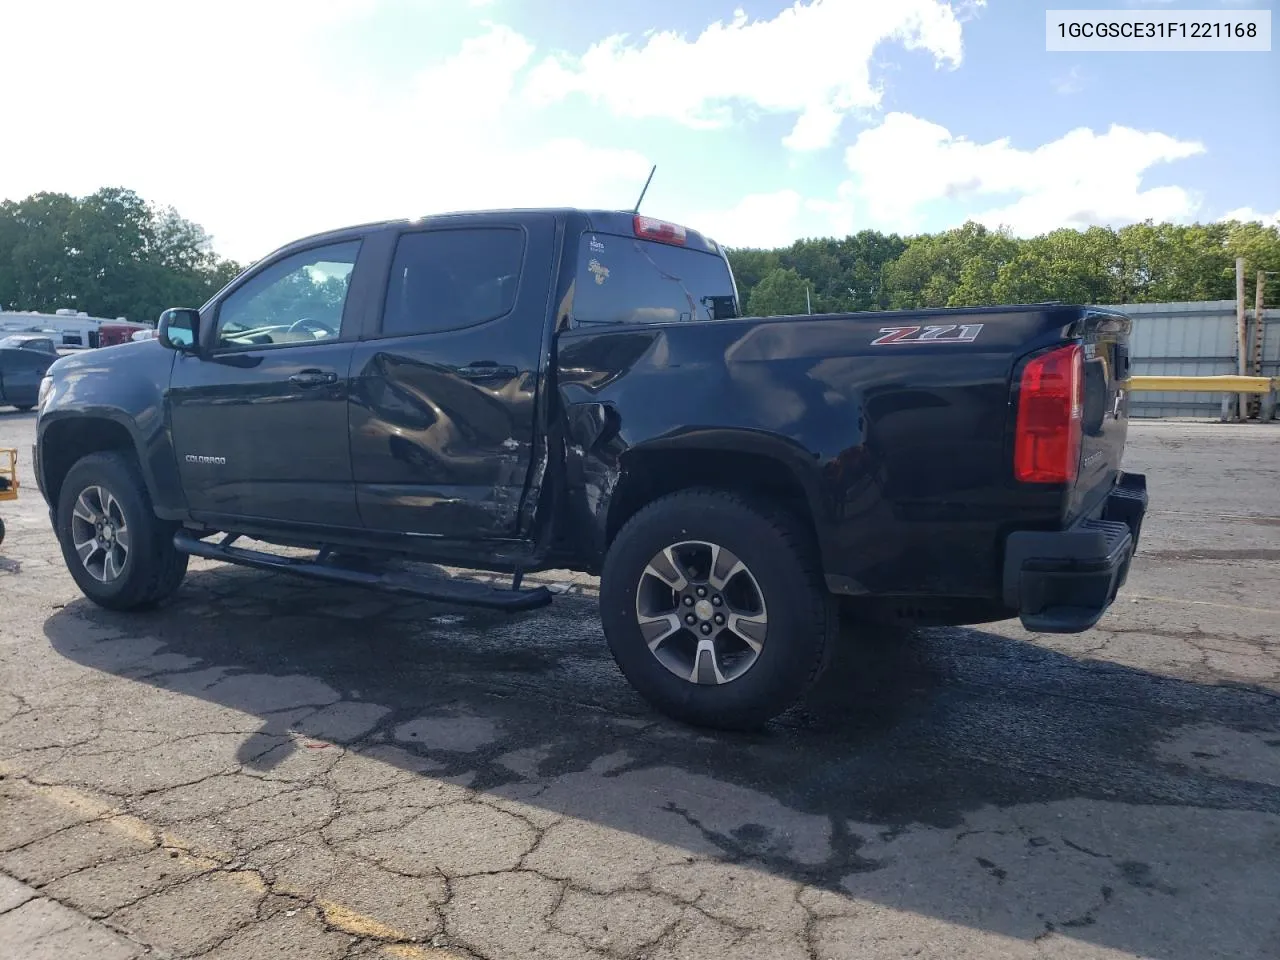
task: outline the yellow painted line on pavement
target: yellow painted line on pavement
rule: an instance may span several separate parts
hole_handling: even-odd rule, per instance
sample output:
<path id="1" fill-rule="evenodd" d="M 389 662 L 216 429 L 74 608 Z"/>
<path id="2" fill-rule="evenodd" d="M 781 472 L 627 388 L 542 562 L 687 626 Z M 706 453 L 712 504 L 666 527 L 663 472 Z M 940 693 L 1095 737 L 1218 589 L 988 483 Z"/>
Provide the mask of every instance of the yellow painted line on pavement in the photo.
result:
<path id="1" fill-rule="evenodd" d="M 127 813 L 113 800 L 106 800 L 82 788 L 35 783 L 0 761 L 0 774 L 21 785 L 24 791 L 58 806 L 75 811 L 86 822 L 98 822 L 131 838 L 175 851 L 187 861 L 211 869 L 236 859 L 231 853 L 204 845 L 150 824 L 134 815 Z M 274 893 L 313 902 L 331 927 L 353 936 L 382 941 L 404 941 L 412 939 L 407 933 L 334 901 L 312 897 L 300 888 L 278 881 L 270 887 Z M 387 944 L 386 950 L 403 948 L 402 952 L 386 954 L 403 960 L 446 960 L 460 955 L 448 950 L 419 948 L 415 944 Z M 268 888 L 256 871 L 230 870 L 220 874 L 263 893 Z"/>
<path id="2" fill-rule="evenodd" d="M 380 952 L 382 956 L 396 960 L 465 960 L 464 955 L 448 948 L 428 947 L 409 944 L 390 944 L 383 947 Z"/>
<path id="3" fill-rule="evenodd" d="M 378 940 L 409 940 L 408 934 L 366 915 L 361 914 L 333 901 L 317 900 L 316 905 L 321 911 L 325 919 L 332 927 L 354 936 Z M 277 892 L 288 894 L 287 889 L 277 886 Z"/>

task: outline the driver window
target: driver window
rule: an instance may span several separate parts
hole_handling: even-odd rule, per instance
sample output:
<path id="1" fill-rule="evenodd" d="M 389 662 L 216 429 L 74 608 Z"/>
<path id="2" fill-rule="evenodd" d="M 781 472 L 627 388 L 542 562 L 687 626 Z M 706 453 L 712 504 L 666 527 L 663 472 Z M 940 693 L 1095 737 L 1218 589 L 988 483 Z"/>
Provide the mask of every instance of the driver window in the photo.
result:
<path id="1" fill-rule="evenodd" d="M 216 347 L 221 348 L 246 348 L 333 340 L 340 336 L 343 312 L 352 273 L 361 244 L 356 240 L 307 250 L 273 263 L 231 293 L 219 306 Z"/>

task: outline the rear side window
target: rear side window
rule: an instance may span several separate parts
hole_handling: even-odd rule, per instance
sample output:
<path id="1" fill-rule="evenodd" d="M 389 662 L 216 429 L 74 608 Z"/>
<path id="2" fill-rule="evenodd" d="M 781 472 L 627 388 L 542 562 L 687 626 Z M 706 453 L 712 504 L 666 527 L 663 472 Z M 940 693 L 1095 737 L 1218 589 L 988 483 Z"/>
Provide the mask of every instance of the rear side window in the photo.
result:
<path id="1" fill-rule="evenodd" d="M 56 345 L 51 339 L 43 338 L 29 338 L 18 336 L 14 336 L 0 339 L 0 349 L 22 349 L 57 357 Z"/>
<path id="2" fill-rule="evenodd" d="M 398 241 L 386 297 L 382 325 L 382 335 L 394 336 L 428 333 L 470 326 L 503 316 L 513 310 L 524 252 L 524 233 L 516 227 L 450 229 L 404 234 Z"/>
<path id="3" fill-rule="evenodd" d="M 574 299 L 574 316 L 579 323 L 644 324 L 731 318 L 738 315 L 731 275 L 725 261 L 715 254 L 632 237 L 587 233 L 581 239 Z"/>

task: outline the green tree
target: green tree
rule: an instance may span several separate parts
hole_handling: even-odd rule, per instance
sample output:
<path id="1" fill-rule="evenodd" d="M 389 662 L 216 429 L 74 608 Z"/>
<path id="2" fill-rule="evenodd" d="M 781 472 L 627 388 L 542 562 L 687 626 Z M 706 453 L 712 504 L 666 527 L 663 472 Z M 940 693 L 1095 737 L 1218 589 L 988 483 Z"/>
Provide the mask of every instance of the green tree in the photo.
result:
<path id="1" fill-rule="evenodd" d="M 1280 272 L 1280 230 L 1259 223 L 1161 224 L 1147 222 L 1120 228 L 1061 229 L 1023 240 L 970 222 L 955 230 L 906 238 L 866 230 L 843 239 L 805 239 L 775 250 L 730 250 L 729 255 L 743 300 L 750 305 L 755 288 L 775 270 L 793 270 L 810 283 L 815 312 L 1057 301 L 1094 304 L 1234 298 L 1234 258 L 1244 256 L 1248 273 L 1247 298 L 1252 302 L 1256 270 Z M 1271 301 L 1280 304 L 1280 280 L 1271 280 Z"/>
<path id="2" fill-rule="evenodd" d="M 1004 231 L 993 231 L 980 224 L 968 222 L 961 227 L 942 233 L 911 238 L 902 254 L 884 268 L 889 305 L 895 308 L 910 308 L 984 305 L 996 302 L 994 289 L 1001 269 L 1016 257 L 1020 243 Z"/>
<path id="3" fill-rule="evenodd" d="M 810 281 L 812 305 L 815 312 L 838 312 L 883 309 L 889 305 L 883 279 L 885 266 L 901 254 L 906 247 L 906 241 L 899 236 L 865 230 L 842 239 L 829 238 L 798 240 L 789 247 L 776 250 L 738 249 L 729 250 L 728 254 L 741 297 L 749 304 L 751 293 L 765 276 L 778 269 L 791 269 Z"/>
<path id="4" fill-rule="evenodd" d="M 1103 304 L 1120 302 L 1118 278 L 1119 246 L 1117 237 L 1109 228 L 1094 227 L 1084 232 L 1062 229 L 1022 242 L 1015 257 L 1001 267 L 992 290 L 994 303 L 1030 303 L 1056 300 L 1070 303 Z"/>
<path id="5" fill-rule="evenodd" d="M 806 281 L 795 269 L 779 267 L 769 272 L 752 290 L 747 302 L 747 314 L 753 316 L 786 316 L 806 313 Z"/>
<path id="6" fill-rule="evenodd" d="M 1265 227 L 1257 221 L 1245 223 L 1233 221 L 1224 225 L 1226 229 L 1225 246 L 1229 262 L 1229 293 L 1223 296 L 1234 298 L 1234 262 L 1236 257 L 1244 257 L 1246 262 L 1246 297 L 1251 305 L 1256 291 L 1255 279 L 1257 270 L 1270 272 L 1264 297 L 1264 305 L 1280 306 L 1280 226 Z"/>
<path id="7" fill-rule="evenodd" d="M 744 248 L 727 250 L 727 254 L 740 295 L 745 301 L 750 291 L 768 274 L 781 265 L 779 251 Z"/>
<path id="8" fill-rule="evenodd" d="M 843 275 L 838 282 L 842 292 L 848 292 L 851 299 L 850 308 L 854 310 L 869 310 L 886 309 L 890 302 L 884 279 L 886 266 L 901 256 L 907 246 L 907 240 L 896 234 L 882 234 L 876 231 L 864 230 L 841 241 L 841 260 L 844 265 Z"/>
<path id="9" fill-rule="evenodd" d="M 154 208 L 133 192 L 122 188 L 105 188 L 81 198 L 55 193 L 39 193 L 18 201 L 0 202 L 0 307 L 48 312 L 65 306 L 105 317 L 125 316 L 133 320 L 152 321 L 168 306 L 198 306 L 239 271 L 239 267 L 213 254 L 206 232 L 170 208 Z"/>

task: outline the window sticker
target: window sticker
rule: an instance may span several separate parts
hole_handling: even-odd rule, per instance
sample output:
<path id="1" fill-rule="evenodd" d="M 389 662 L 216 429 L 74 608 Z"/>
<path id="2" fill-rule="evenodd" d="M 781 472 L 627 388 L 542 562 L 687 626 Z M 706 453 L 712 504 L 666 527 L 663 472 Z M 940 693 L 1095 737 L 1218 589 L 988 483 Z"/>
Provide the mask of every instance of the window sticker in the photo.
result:
<path id="1" fill-rule="evenodd" d="M 588 269 L 593 275 L 597 285 L 603 285 L 608 278 L 610 274 L 609 268 L 603 265 L 596 259 L 592 258 L 588 264 Z"/>

